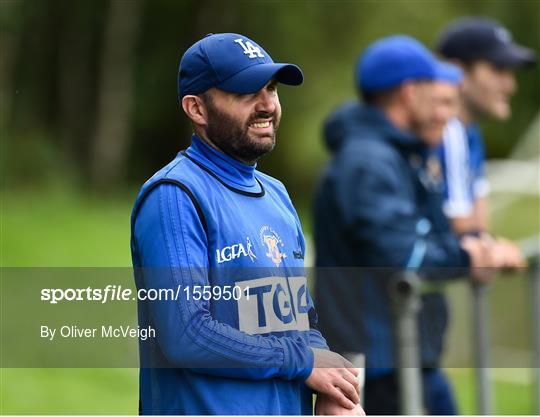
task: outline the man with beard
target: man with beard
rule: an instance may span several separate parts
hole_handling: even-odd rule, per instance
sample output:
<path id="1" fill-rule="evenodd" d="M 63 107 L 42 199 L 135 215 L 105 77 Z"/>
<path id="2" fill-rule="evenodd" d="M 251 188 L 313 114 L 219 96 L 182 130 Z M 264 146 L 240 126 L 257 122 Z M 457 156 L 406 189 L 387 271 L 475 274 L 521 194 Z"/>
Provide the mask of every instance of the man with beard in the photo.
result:
<path id="1" fill-rule="evenodd" d="M 473 234 L 483 236 L 489 242 L 501 267 L 524 267 L 523 255 L 515 244 L 505 239 L 493 239 L 486 233 L 489 229 L 488 214 L 488 195 L 489 187 L 484 171 L 484 143 L 477 122 L 489 117 L 499 120 L 507 120 L 511 113 L 510 98 L 516 90 L 515 70 L 535 64 L 535 55 L 533 51 L 514 43 L 508 30 L 492 19 L 476 17 L 464 17 L 451 23 L 444 29 L 439 38 L 437 49 L 442 56 L 461 67 L 464 73 L 464 80 L 460 89 L 460 98 L 458 115 L 450 121 L 445 130 L 443 144 L 440 148 L 441 158 L 445 182 L 445 198 L 444 209 L 455 231 L 459 234 Z"/>
<path id="2" fill-rule="evenodd" d="M 481 282 L 491 280 L 491 271 L 480 267 L 491 266 L 492 262 L 482 241 L 471 236 L 458 241 L 442 211 L 441 177 L 433 150 L 440 142 L 444 126 L 455 113 L 457 89 L 461 74 L 458 68 L 439 61 L 419 42 L 407 36 L 397 35 L 381 39 L 370 45 L 359 58 L 356 70 L 357 87 L 365 102 L 352 101 L 341 106 L 327 119 L 324 129 L 326 144 L 334 155 L 322 176 L 315 200 L 315 232 L 317 276 L 316 299 L 320 315 L 320 327 L 331 348 L 341 353 L 362 353 L 366 355 L 365 408 L 367 414 L 400 414 L 393 313 L 390 292 L 391 279 L 405 270 L 415 271 L 425 280 L 434 281 L 453 278 L 472 272 L 474 279 Z M 440 367 L 447 316 L 446 301 L 441 291 L 422 295 L 422 307 L 418 317 L 425 408 L 429 414 L 452 414 L 456 412 L 449 385 Z"/>
<path id="3" fill-rule="evenodd" d="M 317 315 L 307 288 L 304 267 L 305 244 L 298 216 L 282 183 L 256 170 L 257 159 L 273 149 L 281 115 L 276 83 L 299 85 L 304 80 L 301 70 L 296 65 L 275 63 L 259 45 L 242 35 L 228 33 L 210 35 L 198 41 L 185 52 L 180 63 L 178 79 L 178 95 L 183 110 L 190 120 L 194 131 L 190 147 L 143 184 L 132 213 L 132 253 L 137 289 L 146 291 L 153 290 L 175 294 L 174 299 L 140 299 L 138 303 L 139 325 L 156 329 L 156 340 L 140 341 L 140 413 L 145 414 L 312 414 L 312 391 L 320 392 L 350 411 L 360 412 L 356 369 L 341 356 L 328 350 L 325 340 L 317 329 Z"/>

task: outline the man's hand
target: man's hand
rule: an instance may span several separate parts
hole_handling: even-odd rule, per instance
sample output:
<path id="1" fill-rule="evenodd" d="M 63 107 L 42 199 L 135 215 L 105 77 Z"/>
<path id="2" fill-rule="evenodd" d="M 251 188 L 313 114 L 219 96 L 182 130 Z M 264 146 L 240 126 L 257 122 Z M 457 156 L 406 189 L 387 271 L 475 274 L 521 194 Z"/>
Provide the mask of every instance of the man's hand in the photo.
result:
<path id="1" fill-rule="evenodd" d="M 315 415 L 332 415 L 336 416 L 340 415 L 347 416 L 345 415 L 354 416 L 365 416 L 365 412 L 359 404 L 356 404 L 353 409 L 349 409 L 342 406 L 338 404 L 336 400 L 326 395 L 322 394 L 318 394 L 315 406 Z"/>
<path id="2" fill-rule="evenodd" d="M 503 238 L 498 238 L 493 240 L 492 241 L 492 247 L 493 255 L 497 263 L 497 266 L 501 268 L 517 269 L 526 267 L 527 265 L 521 250 L 515 243 Z"/>
<path id="3" fill-rule="evenodd" d="M 485 284 L 490 282 L 497 271 L 497 262 L 495 261 L 491 243 L 490 243 L 485 240 L 470 236 L 465 236 L 460 241 L 462 248 L 469 253 L 471 264 L 471 277 L 476 283 Z"/>
<path id="4" fill-rule="evenodd" d="M 359 402 L 359 385 L 357 379 L 358 371 L 353 364 L 337 353 L 322 349 L 311 348 L 314 354 L 314 364 L 312 372 L 304 383 L 319 394 L 324 394 L 331 398 L 340 406 L 352 411 Z"/>

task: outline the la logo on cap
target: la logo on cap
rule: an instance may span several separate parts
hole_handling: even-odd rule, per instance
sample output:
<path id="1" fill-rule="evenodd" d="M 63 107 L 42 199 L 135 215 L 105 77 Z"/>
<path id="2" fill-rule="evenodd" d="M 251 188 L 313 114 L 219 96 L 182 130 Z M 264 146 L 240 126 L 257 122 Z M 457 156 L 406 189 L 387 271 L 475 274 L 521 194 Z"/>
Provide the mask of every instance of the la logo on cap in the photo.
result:
<path id="1" fill-rule="evenodd" d="M 249 58 L 263 58 L 264 56 L 261 52 L 260 48 L 252 44 L 254 43 L 247 41 L 244 43 L 244 39 L 238 38 L 240 39 L 235 39 L 234 42 L 238 44 L 242 47 L 243 50 L 245 55 L 248 55 Z"/>
<path id="2" fill-rule="evenodd" d="M 498 40 L 504 43 L 510 43 L 512 39 L 511 35 L 509 31 L 502 27 L 499 27 L 495 28 L 495 35 Z"/>

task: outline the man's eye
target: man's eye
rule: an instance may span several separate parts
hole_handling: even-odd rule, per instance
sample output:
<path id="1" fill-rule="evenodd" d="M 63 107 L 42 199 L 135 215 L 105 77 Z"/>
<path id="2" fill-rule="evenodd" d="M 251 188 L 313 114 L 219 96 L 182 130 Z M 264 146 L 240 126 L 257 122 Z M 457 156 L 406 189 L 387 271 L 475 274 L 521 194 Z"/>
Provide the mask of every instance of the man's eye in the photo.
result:
<path id="1" fill-rule="evenodd" d="M 233 97 L 234 96 L 236 100 L 241 101 L 248 101 L 256 94 L 251 93 L 247 94 L 235 93 L 233 93 Z"/>
<path id="2" fill-rule="evenodd" d="M 277 91 L 277 83 L 272 84 L 268 85 L 267 89 L 269 89 L 267 90 L 273 92 Z"/>

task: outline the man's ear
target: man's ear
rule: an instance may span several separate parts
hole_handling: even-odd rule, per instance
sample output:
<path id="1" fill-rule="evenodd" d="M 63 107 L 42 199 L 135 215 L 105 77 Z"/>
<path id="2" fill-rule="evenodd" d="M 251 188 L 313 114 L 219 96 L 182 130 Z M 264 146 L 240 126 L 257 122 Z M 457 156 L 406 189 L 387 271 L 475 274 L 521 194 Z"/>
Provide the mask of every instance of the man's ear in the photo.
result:
<path id="1" fill-rule="evenodd" d="M 399 87 L 398 92 L 399 100 L 402 104 L 409 105 L 410 105 L 414 98 L 415 92 L 416 94 L 415 87 L 416 87 L 414 82 L 405 82 Z"/>
<path id="2" fill-rule="evenodd" d="M 207 113 L 206 108 L 201 98 L 197 96 L 193 95 L 187 95 L 182 98 L 182 107 L 184 111 L 194 124 L 203 126 L 207 125 Z"/>
<path id="3" fill-rule="evenodd" d="M 471 65 L 466 65 L 463 61 L 456 59 L 450 59 L 449 62 L 450 63 L 458 67 L 464 72 L 468 71 L 470 69 Z"/>

